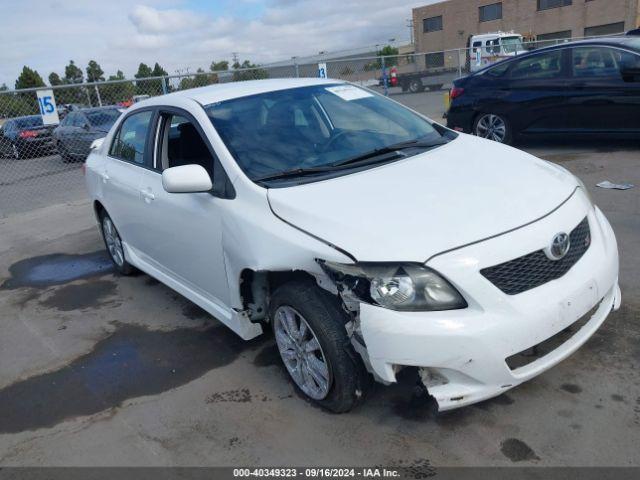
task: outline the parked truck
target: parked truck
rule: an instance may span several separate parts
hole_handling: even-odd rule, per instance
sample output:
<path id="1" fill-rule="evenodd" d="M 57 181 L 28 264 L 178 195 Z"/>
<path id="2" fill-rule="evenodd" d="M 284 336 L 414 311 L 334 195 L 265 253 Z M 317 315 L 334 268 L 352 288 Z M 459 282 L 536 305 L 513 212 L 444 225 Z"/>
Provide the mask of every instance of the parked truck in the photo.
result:
<path id="1" fill-rule="evenodd" d="M 467 72 L 474 72 L 491 64 L 496 62 L 525 52 L 522 35 L 516 33 L 512 32 L 495 32 L 470 36 L 468 41 L 467 58 Z"/>

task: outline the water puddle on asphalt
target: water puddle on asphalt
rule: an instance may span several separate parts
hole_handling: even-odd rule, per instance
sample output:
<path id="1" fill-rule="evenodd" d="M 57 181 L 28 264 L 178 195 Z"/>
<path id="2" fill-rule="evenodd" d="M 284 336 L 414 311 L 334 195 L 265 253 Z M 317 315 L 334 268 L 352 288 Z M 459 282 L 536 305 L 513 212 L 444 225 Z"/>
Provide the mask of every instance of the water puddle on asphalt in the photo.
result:
<path id="1" fill-rule="evenodd" d="M 94 414 L 121 405 L 123 401 L 135 397 L 158 394 L 180 386 L 198 378 L 210 370 L 227 365 L 234 361 L 244 349 L 251 346 L 253 342 L 245 342 L 225 327 L 216 327 L 205 330 L 183 329 L 168 331 L 151 331 L 141 326 L 119 324 L 115 332 L 95 345 L 92 351 L 58 370 L 29 378 L 0 389 L 0 434 L 13 433 L 50 427 L 70 418 Z"/>
<path id="2" fill-rule="evenodd" d="M 113 272 L 113 266 L 105 250 L 95 252 L 84 254 L 54 254 L 28 258 L 14 263 L 9 269 L 11 277 L 3 282 L 0 288 L 5 289 L 13 289 L 23 287 L 45 288 L 49 286 L 62 284 L 76 280 L 98 276 Z"/>

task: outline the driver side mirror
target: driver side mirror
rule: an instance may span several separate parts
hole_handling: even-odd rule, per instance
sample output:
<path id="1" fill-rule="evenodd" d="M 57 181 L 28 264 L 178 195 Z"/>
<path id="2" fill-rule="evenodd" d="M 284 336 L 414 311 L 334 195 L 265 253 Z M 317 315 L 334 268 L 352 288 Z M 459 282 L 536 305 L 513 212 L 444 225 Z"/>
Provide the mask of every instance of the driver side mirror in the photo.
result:
<path id="1" fill-rule="evenodd" d="M 211 191 L 213 187 L 211 178 L 205 168 L 200 165 L 194 164 L 179 166 L 166 169 L 162 172 L 162 185 L 166 192 L 173 193 L 190 193 L 207 192 Z"/>

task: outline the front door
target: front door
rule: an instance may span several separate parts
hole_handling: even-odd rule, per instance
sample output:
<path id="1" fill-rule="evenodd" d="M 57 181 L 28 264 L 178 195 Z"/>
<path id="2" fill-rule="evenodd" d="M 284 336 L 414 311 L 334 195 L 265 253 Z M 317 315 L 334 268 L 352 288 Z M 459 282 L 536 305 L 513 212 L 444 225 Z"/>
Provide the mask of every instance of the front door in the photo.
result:
<path id="1" fill-rule="evenodd" d="M 546 133 L 555 132 L 566 127 L 566 114 L 565 109 L 567 98 L 567 85 L 564 49 L 560 49 L 527 56 L 520 60 L 515 60 L 506 73 L 505 92 L 505 100 L 509 103 L 511 110 L 507 115 L 512 121 L 515 130 L 525 133 Z"/>
<path id="2" fill-rule="evenodd" d="M 145 204 L 142 199 L 140 183 L 142 173 L 151 167 L 150 132 L 154 113 L 151 109 L 134 113 L 125 118 L 118 130 L 110 147 L 109 154 L 103 170 L 97 173 L 102 177 L 105 206 L 126 246 L 132 249 L 137 256 L 144 251 L 147 233 Z"/>
<path id="3" fill-rule="evenodd" d="M 213 179 L 214 156 L 195 120 L 183 111 L 162 112 L 158 134 L 155 167 L 156 172 L 148 170 L 142 173 L 141 188 L 145 209 L 146 241 L 144 250 L 153 266 L 188 288 L 223 308 L 229 304 L 229 295 L 222 244 L 222 216 L 226 200 L 218 198 L 209 193 L 168 193 L 163 189 L 161 171 L 167 168 L 198 163 L 207 170 Z"/>

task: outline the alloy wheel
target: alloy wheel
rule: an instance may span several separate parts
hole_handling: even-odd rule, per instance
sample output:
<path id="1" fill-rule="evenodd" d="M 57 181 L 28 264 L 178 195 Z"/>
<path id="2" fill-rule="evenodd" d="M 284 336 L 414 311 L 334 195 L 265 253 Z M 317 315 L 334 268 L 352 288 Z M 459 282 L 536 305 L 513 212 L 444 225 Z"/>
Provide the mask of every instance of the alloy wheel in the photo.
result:
<path id="1" fill-rule="evenodd" d="M 276 341 L 281 357 L 289 373 L 296 384 L 306 395 L 315 400 L 323 400 L 329 392 L 331 378 L 329 366 L 321 346 L 315 334 L 303 316 L 293 308 L 285 305 L 278 308 L 275 312 L 273 321 L 275 322 L 274 329 Z"/>
<path id="2" fill-rule="evenodd" d="M 102 227 L 106 245 L 110 255 L 114 262 L 120 267 L 122 267 L 124 263 L 124 254 L 121 240 L 117 231 L 111 220 L 108 216 L 104 216 Z"/>
<path id="3" fill-rule="evenodd" d="M 501 143 L 503 143 L 506 137 L 507 129 L 505 121 L 500 116 L 492 114 L 486 114 L 479 119 L 476 126 L 476 135 L 480 137 L 492 140 Z"/>

